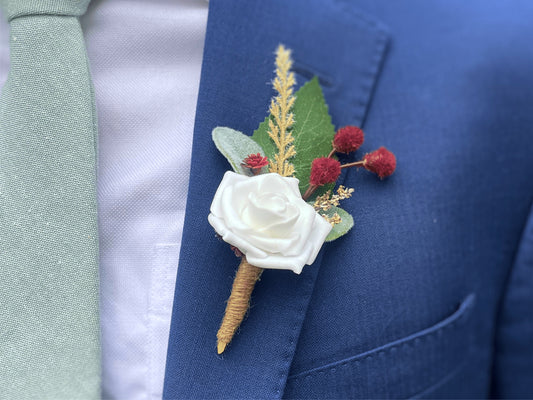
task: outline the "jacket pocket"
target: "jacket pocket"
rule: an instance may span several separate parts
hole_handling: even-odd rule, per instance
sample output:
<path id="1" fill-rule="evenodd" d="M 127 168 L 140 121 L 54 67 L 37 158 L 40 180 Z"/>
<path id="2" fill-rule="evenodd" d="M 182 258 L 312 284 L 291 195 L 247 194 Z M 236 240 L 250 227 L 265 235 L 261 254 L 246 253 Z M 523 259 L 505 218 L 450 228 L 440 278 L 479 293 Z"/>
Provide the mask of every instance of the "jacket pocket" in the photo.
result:
<path id="1" fill-rule="evenodd" d="M 405 398 L 429 395 L 432 391 L 458 374 L 467 361 L 471 345 L 471 313 L 475 303 L 475 294 L 470 294 L 461 302 L 456 311 L 443 320 L 428 328 L 395 341 L 363 353 L 288 377 L 284 398 Z"/>

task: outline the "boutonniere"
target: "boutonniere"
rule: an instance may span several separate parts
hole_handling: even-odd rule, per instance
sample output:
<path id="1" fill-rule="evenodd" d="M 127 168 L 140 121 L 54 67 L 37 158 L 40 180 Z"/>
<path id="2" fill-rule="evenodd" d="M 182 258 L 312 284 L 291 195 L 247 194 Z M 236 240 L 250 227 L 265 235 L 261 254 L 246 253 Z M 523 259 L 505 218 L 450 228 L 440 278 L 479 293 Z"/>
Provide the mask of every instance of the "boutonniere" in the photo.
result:
<path id="1" fill-rule="evenodd" d="M 364 132 L 356 126 L 348 126 L 335 130 L 317 78 L 313 78 L 294 93 L 295 78 L 292 69 L 291 51 L 280 45 L 276 51 L 274 87 L 277 94 L 270 102 L 270 114 L 259 126 L 251 137 L 227 127 L 216 127 L 212 134 L 215 145 L 228 160 L 234 170 L 226 172 L 215 194 L 208 219 L 217 233 L 241 259 L 217 337 L 217 350 L 220 355 L 230 342 L 248 310 L 252 291 L 264 268 L 291 270 L 299 275 L 305 265 L 312 265 L 324 242 L 335 240 L 347 233 L 354 225 L 352 216 L 340 207 L 340 202 L 352 196 L 353 189 L 340 186 L 334 191 L 335 183 L 344 168 L 361 167 L 376 174 L 382 179 L 391 175 L 396 167 L 395 155 L 383 147 L 365 155 L 360 161 L 343 164 L 337 159 L 336 153 L 353 153 L 363 144 Z"/>

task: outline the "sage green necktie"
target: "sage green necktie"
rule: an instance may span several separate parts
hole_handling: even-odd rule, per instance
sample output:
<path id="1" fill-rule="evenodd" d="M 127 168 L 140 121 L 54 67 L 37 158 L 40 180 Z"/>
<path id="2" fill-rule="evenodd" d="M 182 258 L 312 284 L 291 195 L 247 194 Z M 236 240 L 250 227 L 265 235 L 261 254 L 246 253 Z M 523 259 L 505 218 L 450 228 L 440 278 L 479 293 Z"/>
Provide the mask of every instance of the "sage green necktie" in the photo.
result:
<path id="1" fill-rule="evenodd" d="M 40 399 L 57 399 L 98 398 L 100 390 L 97 260 L 98 256 L 95 187 L 96 123 L 92 88 L 83 38 L 78 18 L 87 8 L 89 0 L 0 0 L 3 14 L 10 21 L 11 69 L 0 98 L 0 398 L 11 399 L 33 398 Z"/>

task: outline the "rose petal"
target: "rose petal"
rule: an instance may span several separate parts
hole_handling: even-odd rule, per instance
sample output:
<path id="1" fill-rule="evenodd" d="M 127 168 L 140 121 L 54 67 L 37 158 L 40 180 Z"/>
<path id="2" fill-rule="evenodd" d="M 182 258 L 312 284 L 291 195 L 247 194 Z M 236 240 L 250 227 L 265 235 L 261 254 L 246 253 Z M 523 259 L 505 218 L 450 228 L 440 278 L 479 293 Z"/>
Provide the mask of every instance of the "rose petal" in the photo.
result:
<path id="1" fill-rule="evenodd" d="M 235 234 L 226 228 L 225 222 L 221 219 L 212 214 L 208 214 L 208 220 L 211 225 L 215 230 L 222 238 L 226 242 L 236 247 L 245 254 L 249 254 L 255 257 L 263 258 L 269 255 Z"/>
<path id="2" fill-rule="evenodd" d="M 306 259 L 303 255 L 293 256 L 293 257 L 282 255 L 272 255 L 272 254 L 267 257 L 263 258 L 259 258 L 252 255 L 252 256 L 247 255 L 247 261 L 253 265 L 263 268 L 274 269 L 279 269 L 292 270 L 295 274 L 300 274 L 303 268 L 306 263 Z"/>
<path id="3" fill-rule="evenodd" d="M 313 242 L 312 251 L 307 261 L 307 264 L 311 265 L 315 260 L 326 238 L 330 232 L 332 228 L 331 224 L 327 221 L 321 216 L 316 212 L 315 223 L 313 229 L 313 234 L 310 238 L 310 243 Z"/>
<path id="4" fill-rule="evenodd" d="M 246 177 L 242 175 L 236 174 L 231 171 L 227 171 L 224 175 L 222 180 L 214 196 L 211 206 L 210 210 L 213 214 L 217 215 L 221 215 L 221 207 L 222 203 L 221 200 L 222 194 L 226 188 L 233 186 L 236 182 L 241 181 L 246 179 Z"/>
<path id="5" fill-rule="evenodd" d="M 259 232 L 255 232 L 251 234 L 245 239 L 262 250 L 268 253 L 275 254 L 289 254 L 291 249 L 291 248 L 295 247 L 297 243 L 301 241 L 301 235 L 297 232 L 292 232 L 291 236 L 284 238 L 280 239 L 275 237 L 273 238 L 263 235 Z"/>

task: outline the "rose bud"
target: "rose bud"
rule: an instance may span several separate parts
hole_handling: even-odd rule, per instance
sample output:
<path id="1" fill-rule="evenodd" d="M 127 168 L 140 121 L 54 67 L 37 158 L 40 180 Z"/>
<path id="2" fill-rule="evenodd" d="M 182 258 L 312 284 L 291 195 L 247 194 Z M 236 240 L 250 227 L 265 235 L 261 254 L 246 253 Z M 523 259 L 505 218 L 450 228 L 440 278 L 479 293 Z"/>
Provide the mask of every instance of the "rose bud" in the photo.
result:
<path id="1" fill-rule="evenodd" d="M 379 149 L 365 155 L 363 159 L 363 167 L 368 170 L 375 173 L 382 179 L 391 175 L 392 175 L 395 170 L 396 166 L 396 159 L 393 153 L 384 147 L 380 147 Z"/>
<path id="2" fill-rule="evenodd" d="M 251 170 L 253 175 L 257 175 L 261 170 L 261 169 L 269 164 L 268 158 L 263 156 L 259 153 L 255 154 L 251 154 L 246 157 L 241 164 L 242 167 Z"/>
<path id="3" fill-rule="evenodd" d="M 317 186 L 335 182 L 339 176 L 341 172 L 341 167 L 340 162 L 332 158 L 324 157 L 313 159 L 311 168 L 310 183 Z"/>
<path id="4" fill-rule="evenodd" d="M 333 147 L 336 152 L 345 153 L 347 154 L 354 151 L 358 150 L 363 143 L 364 139 L 364 134 L 362 130 L 358 127 L 354 126 L 346 126 L 339 129 L 334 137 L 333 143 Z"/>

